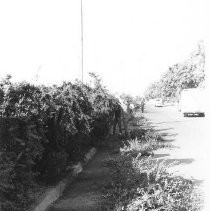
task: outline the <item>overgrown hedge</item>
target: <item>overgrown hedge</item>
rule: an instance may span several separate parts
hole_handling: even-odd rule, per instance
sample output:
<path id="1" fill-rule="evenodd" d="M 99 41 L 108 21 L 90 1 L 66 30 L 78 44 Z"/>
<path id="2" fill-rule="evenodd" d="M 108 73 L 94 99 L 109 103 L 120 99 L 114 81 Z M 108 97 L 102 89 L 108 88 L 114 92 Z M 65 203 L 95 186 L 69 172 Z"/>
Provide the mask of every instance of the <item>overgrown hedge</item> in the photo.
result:
<path id="1" fill-rule="evenodd" d="M 35 186 L 38 181 L 52 181 L 59 177 L 65 169 L 67 160 L 73 160 L 77 158 L 80 153 L 82 148 L 96 144 L 98 139 L 102 140 L 108 134 L 110 125 L 113 117 L 113 112 L 118 100 L 112 96 L 101 84 L 97 76 L 92 75 L 95 81 L 95 86 L 91 87 L 78 82 L 72 83 L 66 82 L 59 86 L 36 86 L 25 82 L 21 83 L 11 83 L 9 78 L 1 82 L 0 87 L 0 201 L 3 210 L 25 210 L 32 199 L 29 196 L 28 191 Z"/>

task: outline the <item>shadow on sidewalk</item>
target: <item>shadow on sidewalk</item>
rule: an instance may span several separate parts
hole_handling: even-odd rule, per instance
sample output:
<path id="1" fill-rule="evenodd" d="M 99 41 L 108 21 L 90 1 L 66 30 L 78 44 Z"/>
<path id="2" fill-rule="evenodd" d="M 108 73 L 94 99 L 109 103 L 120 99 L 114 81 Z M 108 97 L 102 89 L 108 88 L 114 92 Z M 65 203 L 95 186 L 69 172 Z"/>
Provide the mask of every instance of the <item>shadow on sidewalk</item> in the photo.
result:
<path id="1" fill-rule="evenodd" d="M 162 138 L 163 137 L 167 137 L 176 136 L 179 134 L 177 133 L 161 133 Z"/>
<path id="2" fill-rule="evenodd" d="M 179 165 L 186 164 L 190 164 L 195 161 L 193 160 L 195 159 L 190 158 L 178 159 L 172 159 L 170 158 L 166 159 L 168 158 L 164 159 L 165 158 L 161 159 L 163 158 L 159 159 L 160 158 L 156 159 L 155 157 L 153 158 L 157 160 L 155 161 L 159 163 L 160 163 L 164 161 L 166 165 L 172 165 L 170 164 Z M 163 156 L 167 156 L 168 155 L 162 154 Z M 161 158 L 161 155 L 157 155 L 160 156 Z"/>
<path id="3" fill-rule="evenodd" d="M 184 121 L 169 121 L 171 122 L 167 121 L 169 122 L 162 122 L 154 123 L 158 125 L 159 124 L 174 123 L 186 122 Z"/>
<path id="4" fill-rule="evenodd" d="M 193 184 L 198 185 L 196 186 L 201 186 L 204 182 L 204 180 L 202 180 L 192 179 Z"/>
<path id="5" fill-rule="evenodd" d="M 157 159 L 158 158 L 170 156 L 170 154 L 154 154 L 154 157 L 153 158 Z"/>
<path id="6" fill-rule="evenodd" d="M 153 126 L 153 129 L 157 132 L 159 133 L 163 131 L 173 130 L 175 128 L 170 127 L 170 128 L 156 129 L 154 129 L 158 126 Z"/>

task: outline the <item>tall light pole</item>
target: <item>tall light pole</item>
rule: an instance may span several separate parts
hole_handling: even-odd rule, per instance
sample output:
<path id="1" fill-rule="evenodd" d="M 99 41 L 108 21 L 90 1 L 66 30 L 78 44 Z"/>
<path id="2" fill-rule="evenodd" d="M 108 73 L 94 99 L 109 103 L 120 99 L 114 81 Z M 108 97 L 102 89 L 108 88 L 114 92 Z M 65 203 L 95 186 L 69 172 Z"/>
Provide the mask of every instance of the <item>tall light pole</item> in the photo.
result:
<path id="1" fill-rule="evenodd" d="M 83 75 L 84 63 L 83 65 L 84 62 L 83 61 L 84 57 L 83 59 L 84 55 L 82 54 L 84 54 L 83 43 L 83 0 L 81 0 L 81 5 L 80 3 L 81 9 L 81 63 L 82 77 L 82 84 L 83 82 Z"/>

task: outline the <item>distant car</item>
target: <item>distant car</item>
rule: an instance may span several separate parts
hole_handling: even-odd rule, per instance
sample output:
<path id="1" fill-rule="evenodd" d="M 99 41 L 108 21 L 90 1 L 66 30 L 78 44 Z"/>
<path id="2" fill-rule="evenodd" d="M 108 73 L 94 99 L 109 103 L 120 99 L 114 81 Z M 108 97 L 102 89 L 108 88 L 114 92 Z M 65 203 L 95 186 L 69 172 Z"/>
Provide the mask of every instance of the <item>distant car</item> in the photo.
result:
<path id="1" fill-rule="evenodd" d="M 185 89 L 181 92 L 179 104 L 178 109 L 182 113 L 184 117 L 191 115 L 194 115 L 205 116 L 205 102 L 204 89 L 194 88 L 190 88 L 192 89 Z"/>
<path id="2" fill-rule="evenodd" d="M 155 107 L 162 107 L 163 105 L 163 100 L 160 98 L 156 98 L 154 103 Z"/>

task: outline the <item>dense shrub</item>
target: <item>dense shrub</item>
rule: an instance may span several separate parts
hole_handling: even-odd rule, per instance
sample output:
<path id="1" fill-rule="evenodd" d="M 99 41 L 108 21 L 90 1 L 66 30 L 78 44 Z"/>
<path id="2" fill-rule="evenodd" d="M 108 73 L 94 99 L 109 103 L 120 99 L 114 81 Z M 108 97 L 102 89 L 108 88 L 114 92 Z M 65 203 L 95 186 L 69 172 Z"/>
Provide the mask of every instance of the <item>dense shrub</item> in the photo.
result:
<path id="1" fill-rule="evenodd" d="M 29 196 L 28 191 L 40 180 L 43 182 L 56 181 L 65 169 L 67 161 L 75 159 L 81 152 L 81 148 L 85 146 L 87 147 L 106 136 L 108 132 L 117 100 L 102 86 L 98 77 L 92 74 L 95 81 L 95 86 L 91 87 L 76 81 L 75 83 L 65 82 L 60 86 L 35 86 L 26 82 L 20 83 L 11 83 L 9 77 L 1 82 L 0 87 L 0 164 L 0 193 L 2 208 L 5 210 L 25 210 L 28 204 L 32 200 Z"/>

